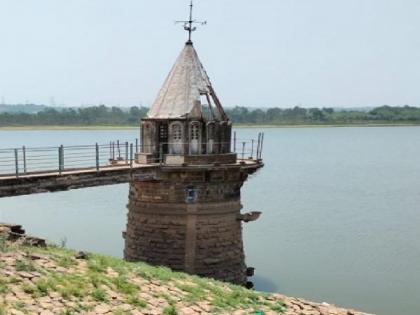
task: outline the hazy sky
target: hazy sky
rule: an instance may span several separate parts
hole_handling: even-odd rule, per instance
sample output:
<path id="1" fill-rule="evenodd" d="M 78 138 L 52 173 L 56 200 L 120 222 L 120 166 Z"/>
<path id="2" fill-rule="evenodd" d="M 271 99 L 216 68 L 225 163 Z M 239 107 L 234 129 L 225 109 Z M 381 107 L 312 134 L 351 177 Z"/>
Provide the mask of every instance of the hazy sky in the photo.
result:
<path id="1" fill-rule="evenodd" d="M 420 104 L 420 0 L 196 0 L 196 18 L 208 20 L 208 24 L 194 34 L 194 44 L 224 106 L 331 106 L 355 107 L 360 106 Z M 185 41 L 186 35 L 181 26 L 174 26 L 174 20 L 187 18 L 187 0 L 0 0 L 0 95 L 7 103 L 28 102 L 50 104 L 53 96 L 56 103 L 70 106 L 104 103 L 108 105 L 148 105 L 152 102 Z"/>

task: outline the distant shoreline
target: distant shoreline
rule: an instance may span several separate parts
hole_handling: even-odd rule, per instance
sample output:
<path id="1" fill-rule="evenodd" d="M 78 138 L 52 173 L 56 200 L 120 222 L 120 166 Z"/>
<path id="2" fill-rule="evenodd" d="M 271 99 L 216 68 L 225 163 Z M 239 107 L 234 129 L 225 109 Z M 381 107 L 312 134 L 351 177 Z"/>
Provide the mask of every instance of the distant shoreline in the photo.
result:
<path id="1" fill-rule="evenodd" d="M 376 123 L 368 123 L 364 124 L 360 123 L 358 124 L 291 124 L 287 125 L 253 124 L 234 124 L 233 127 L 236 128 L 334 128 L 357 127 L 419 127 L 420 123 L 411 123 L 407 124 L 401 123 Z M 0 131 L 7 131 L 38 130 L 130 130 L 139 129 L 139 126 L 138 126 L 100 125 L 95 126 L 71 125 L 62 126 L 56 125 L 43 125 L 37 126 L 8 126 L 0 127 Z"/>

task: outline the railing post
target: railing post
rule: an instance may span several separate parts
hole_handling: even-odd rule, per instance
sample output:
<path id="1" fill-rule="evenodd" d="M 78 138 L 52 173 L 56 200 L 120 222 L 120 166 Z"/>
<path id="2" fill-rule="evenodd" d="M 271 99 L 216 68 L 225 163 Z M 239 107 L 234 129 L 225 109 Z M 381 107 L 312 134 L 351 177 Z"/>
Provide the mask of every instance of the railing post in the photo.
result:
<path id="1" fill-rule="evenodd" d="M 62 146 L 59 146 L 58 149 L 58 169 L 60 176 L 62 172 Z"/>
<path id="2" fill-rule="evenodd" d="M 261 134 L 262 133 L 258 133 L 258 141 L 257 145 L 256 158 L 259 159 L 260 142 Z"/>
<path id="3" fill-rule="evenodd" d="M 130 168 L 134 167 L 133 166 L 133 143 L 131 143 L 130 146 Z"/>
<path id="4" fill-rule="evenodd" d="M 129 145 L 127 141 L 125 144 L 125 162 L 127 166 L 129 162 L 128 161 L 129 155 L 129 151 L 128 153 Z"/>
<path id="5" fill-rule="evenodd" d="M 121 155 L 120 144 L 119 140 L 117 140 L 117 144 L 118 156 L 118 160 L 122 159 L 121 158 Z"/>
<path id="6" fill-rule="evenodd" d="M 64 171 L 65 167 L 64 163 L 65 159 L 64 154 L 64 147 L 65 146 L 61 145 L 61 163 L 62 171 Z"/>
<path id="7" fill-rule="evenodd" d="M 16 177 L 19 177 L 19 169 L 18 154 L 18 149 L 14 149 L 15 163 L 15 167 Z"/>
<path id="8" fill-rule="evenodd" d="M 135 140 L 135 152 L 138 153 L 139 151 L 139 140 L 137 137 Z"/>
<path id="9" fill-rule="evenodd" d="M 242 142 L 242 160 L 244 160 L 245 148 L 246 142 Z"/>
<path id="10" fill-rule="evenodd" d="M 23 164 L 24 174 L 28 173 L 27 172 L 26 156 L 26 147 L 24 146 L 22 147 L 23 159 Z"/>
<path id="11" fill-rule="evenodd" d="M 234 131 L 234 142 L 233 146 L 234 145 L 233 151 L 235 154 L 236 150 L 236 131 Z"/>
<path id="12" fill-rule="evenodd" d="M 254 139 L 252 139 L 251 142 L 251 159 L 253 159 L 254 145 Z"/>
<path id="13" fill-rule="evenodd" d="M 264 132 L 263 132 L 261 137 L 260 152 L 259 151 L 260 155 L 260 159 L 261 159 L 263 146 L 264 138 Z"/>
<path id="14" fill-rule="evenodd" d="M 95 153 L 96 157 L 96 169 L 99 173 L 99 147 L 98 143 L 96 143 L 95 147 L 96 155 Z"/>

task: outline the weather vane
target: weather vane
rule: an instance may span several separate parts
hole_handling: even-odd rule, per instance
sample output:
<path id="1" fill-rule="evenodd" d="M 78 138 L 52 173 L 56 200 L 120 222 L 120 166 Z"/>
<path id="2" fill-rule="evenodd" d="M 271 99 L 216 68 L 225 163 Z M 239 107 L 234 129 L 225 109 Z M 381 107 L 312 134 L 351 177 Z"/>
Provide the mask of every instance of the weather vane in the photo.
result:
<path id="1" fill-rule="evenodd" d="M 191 40 L 192 32 L 196 31 L 197 28 L 194 26 L 192 25 L 196 24 L 205 25 L 207 24 L 207 21 L 198 21 L 193 19 L 193 1 L 191 0 L 190 7 L 190 11 L 189 20 L 187 21 L 178 21 L 174 22 L 177 24 L 181 23 L 184 24 L 184 30 L 188 31 L 189 35 L 188 41 L 187 43 L 191 44 L 192 42 Z"/>

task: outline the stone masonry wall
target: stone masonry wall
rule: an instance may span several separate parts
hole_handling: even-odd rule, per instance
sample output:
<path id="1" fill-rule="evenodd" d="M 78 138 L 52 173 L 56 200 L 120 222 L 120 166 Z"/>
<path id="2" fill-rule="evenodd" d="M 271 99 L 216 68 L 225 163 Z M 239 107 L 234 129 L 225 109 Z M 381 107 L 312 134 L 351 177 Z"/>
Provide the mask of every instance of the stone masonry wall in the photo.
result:
<path id="1" fill-rule="evenodd" d="M 237 220 L 241 210 L 240 195 L 240 189 L 246 177 L 239 166 L 227 169 L 211 170 L 204 168 L 187 168 L 180 170 L 168 170 L 157 168 L 143 178 L 133 178 L 130 184 L 128 221 L 125 236 L 125 259 L 132 261 L 143 261 L 156 265 L 164 265 L 176 270 L 209 277 L 240 284 L 244 284 L 246 280 L 246 269 L 243 250 L 241 221 Z"/>

